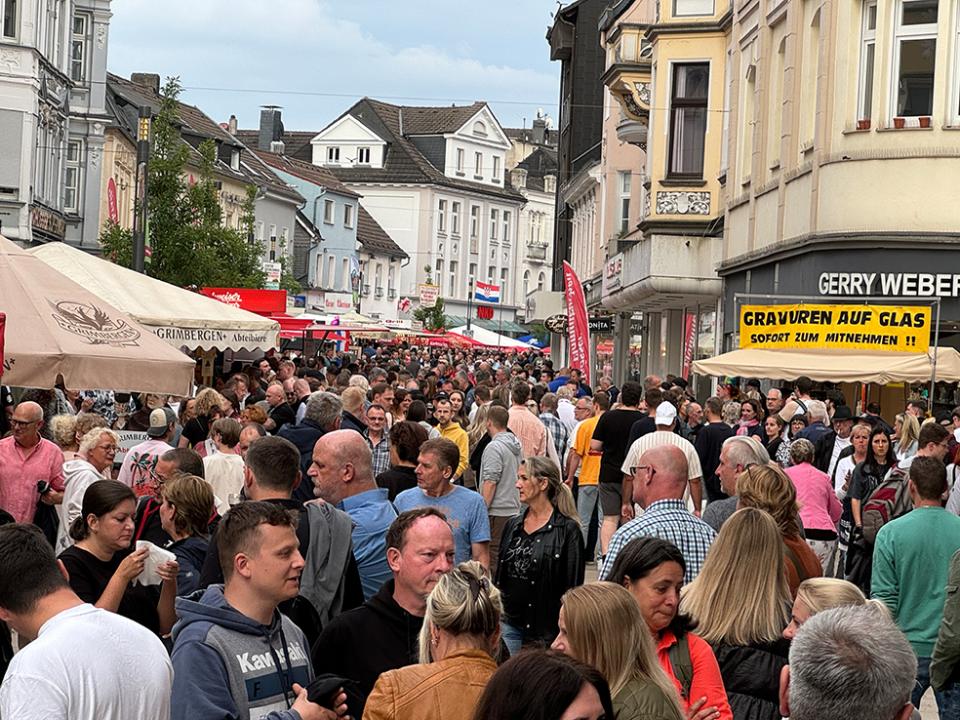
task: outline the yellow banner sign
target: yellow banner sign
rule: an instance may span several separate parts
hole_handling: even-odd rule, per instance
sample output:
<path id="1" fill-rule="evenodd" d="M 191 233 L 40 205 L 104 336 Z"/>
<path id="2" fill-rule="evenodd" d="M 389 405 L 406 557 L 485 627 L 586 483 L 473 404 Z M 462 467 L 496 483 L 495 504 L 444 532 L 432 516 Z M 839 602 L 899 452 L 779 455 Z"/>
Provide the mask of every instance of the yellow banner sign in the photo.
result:
<path id="1" fill-rule="evenodd" d="M 740 347 L 764 349 L 850 349 L 866 351 L 907 352 L 917 353 L 928 351 L 931 326 L 931 307 L 913 306 L 859 305 L 805 305 L 743 305 L 740 311 Z"/>

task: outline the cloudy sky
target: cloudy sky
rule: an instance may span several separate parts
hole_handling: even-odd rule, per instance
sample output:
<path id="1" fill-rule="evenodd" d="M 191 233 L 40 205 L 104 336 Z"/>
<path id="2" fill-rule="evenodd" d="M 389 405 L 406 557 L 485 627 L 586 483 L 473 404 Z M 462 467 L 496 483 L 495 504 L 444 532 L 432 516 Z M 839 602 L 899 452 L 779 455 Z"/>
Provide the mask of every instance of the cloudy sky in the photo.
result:
<path id="1" fill-rule="evenodd" d="M 541 107 L 556 120 L 559 63 L 550 63 L 545 34 L 557 5 L 556 0 L 485 0 L 476 4 L 446 0 L 164 0 L 124 0 L 112 3 L 109 52 L 109 71 L 125 76 L 137 71 L 179 76 L 186 91 L 181 99 L 201 107 L 210 117 L 222 122 L 235 113 L 242 128 L 256 128 L 261 104 L 282 105 L 284 124 L 288 130 L 319 130 L 363 95 L 403 104 L 466 104 L 475 100 L 488 100 L 503 126 L 528 125 Z"/>

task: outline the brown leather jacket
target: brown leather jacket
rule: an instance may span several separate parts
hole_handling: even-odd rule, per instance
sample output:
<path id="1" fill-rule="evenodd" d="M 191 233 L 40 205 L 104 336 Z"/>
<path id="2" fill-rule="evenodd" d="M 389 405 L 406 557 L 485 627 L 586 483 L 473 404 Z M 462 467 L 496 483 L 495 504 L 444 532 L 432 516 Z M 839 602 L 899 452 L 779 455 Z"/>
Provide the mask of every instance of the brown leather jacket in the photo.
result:
<path id="1" fill-rule="evenodd" d="M 418 718 L 431 718 L 435 720 L 471 720 L 480 697 L 497 666 L 489 654 L 480 650 L 465 650 L 453 654 L 441 661 L 428 664 L 414 665 L 382 673 L 367 700 L 362 720 L 400 720 Z"/>

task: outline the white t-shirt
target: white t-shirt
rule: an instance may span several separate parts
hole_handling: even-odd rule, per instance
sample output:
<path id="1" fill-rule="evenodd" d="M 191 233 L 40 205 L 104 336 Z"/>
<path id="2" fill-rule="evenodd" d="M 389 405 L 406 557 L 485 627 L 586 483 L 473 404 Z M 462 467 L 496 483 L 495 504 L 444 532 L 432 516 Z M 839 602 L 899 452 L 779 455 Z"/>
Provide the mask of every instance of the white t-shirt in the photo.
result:
<path id="1" fill-rule="evenodd" d="M 238 454 L 218 453 L 203 458 L 204 468 L 204 479 L 209 482 L 218 501 L 217 511 L 223 516 L 230 508 L 229 501 L 231 495 L 239 495 L 243 487 L 244 479 L 244 461 Z"/>
<path id="2" fill-rule="evenodd" d="M 135 718 L 169 720 L 173 669 L 167 653 L 159 639 L 151 632 L 133 621 L 89 604 L 83 604 L 62 612 L 50 619 L 40 628 L 38 638 L 15 655 L 0 688 L 0 716 L 5 720 L 105 720 Z"/>
<path id="3" fill-rule="evenodd" d="M 850 438 L 840 438 L 838 435 L 835 439 L 833 451 L 828 467 L 827 474 L 832 477 L 838 461 L 841 452 L 852 444 Z"/>
<path id="4" fill-rule="evenodd" d="M 674 445 L 680 448 L 686 457 L 688 465 L 688 479 L 692 480 L 703 476 L 699 457 L 692 443 L 671 430 L 667 431 L 658 429 L 654 432 L 641 436 L 632 444 L 626 454 L 621 470 L 624 475 L 630 475 L 630 468 L 638 465 L 641 457 L 647 450 L 666 445 Z"/>
<path id="5" fill-rule="evenodd" d="M 833 476 L 834 480 L 834 488 L 838 499 L 842 501 L 846 496 L 849 486 L 849 481 L 852 480 L 852 473 L 857 463 L 853 455 L 849 455 L 837 461 Z M 848 486 L 844 490 L 844 485 Z"/>

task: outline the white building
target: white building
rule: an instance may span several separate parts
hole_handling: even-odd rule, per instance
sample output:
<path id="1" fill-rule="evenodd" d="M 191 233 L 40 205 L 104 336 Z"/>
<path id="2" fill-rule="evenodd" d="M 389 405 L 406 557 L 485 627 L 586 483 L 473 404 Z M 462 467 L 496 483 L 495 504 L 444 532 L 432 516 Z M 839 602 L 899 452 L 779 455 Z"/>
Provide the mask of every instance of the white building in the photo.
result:
<path id="1" fill-rule="evenodd" d="M 466 316 L 469 281 L 491 282 L 501 286 L 501 302 L 489 324 L 513 331 L 522 329 L 516 323 L 517 306 L 521 306 L 518 245 L 519 215 L 525 201 L 523 194 L 505 186 L 505 158 L 512 145 L 486 103 L 448 107 L 403 107 L 363 98 L 313 138 L 313 163 L 331 169 L 346 185 L 362 195 L 361 204 L 411 259 L 399 273 L 399 296 L 418 302 L 417 285 L 426 281 L 428 267 L 431 278 L 440 285 L 447 312 L 455 323 Z"/>
<path id="2" fill-rule="evenodd" d="M 551 281 L 557 170 L 556 151 L 542 146 L 510 170 L 509 179 L 511 187 L 523 195 L 527 201 L 520 213 L 519 276 L 520 297 L 525 298 L 532 292 L 548 289 Z"/>
<path id="3" fill-rule="evenodd" d="M 0 205 L 0 231 L 7 237 L 25 243 L 65 240 L 88 249 L 97 248 L 100 199 L 99 194 L 105 127 L 106 56 L 110 14 L 110 0 L 0 0 Z"/>

